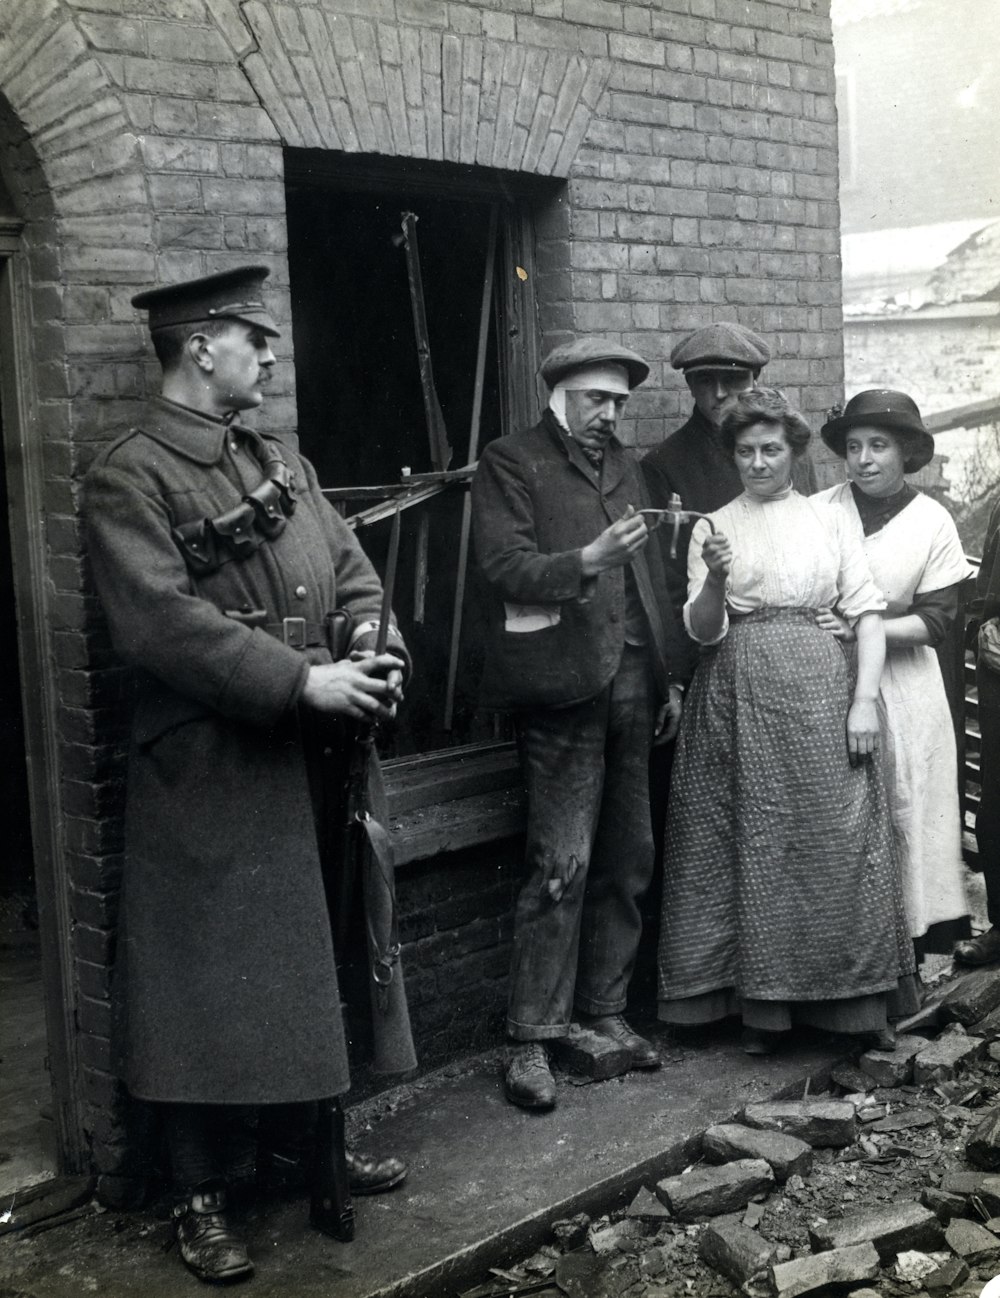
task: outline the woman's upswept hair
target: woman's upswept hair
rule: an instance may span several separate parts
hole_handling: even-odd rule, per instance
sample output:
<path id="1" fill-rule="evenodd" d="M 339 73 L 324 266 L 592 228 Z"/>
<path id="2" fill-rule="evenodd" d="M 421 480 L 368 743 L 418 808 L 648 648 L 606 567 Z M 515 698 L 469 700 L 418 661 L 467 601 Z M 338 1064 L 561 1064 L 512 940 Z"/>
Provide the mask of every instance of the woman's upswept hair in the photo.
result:
<path id="1" fill-rule="evenodd" d="M 760 423 L 772 424 L 783 429 L 787 441 L 794 455 L 799 456 L 805 452 L 812 435 L 808 423 L 791 405 L 783 392 L 778 388 L 758 387 L 739 394 L 733 407 L 725 417 L 721 426 L 721 436 L 727 451 L 734 452 L 737 438 L 749 428 Z"/>

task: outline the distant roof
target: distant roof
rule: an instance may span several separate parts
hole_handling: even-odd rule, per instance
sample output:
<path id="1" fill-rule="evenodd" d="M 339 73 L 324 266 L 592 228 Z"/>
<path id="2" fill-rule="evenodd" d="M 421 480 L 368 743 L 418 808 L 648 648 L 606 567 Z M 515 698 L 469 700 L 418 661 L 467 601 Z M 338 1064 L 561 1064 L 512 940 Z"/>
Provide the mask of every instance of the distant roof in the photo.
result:
<path id="1" fill-rule="evenodd" d="M 831 9 L 831 17 L 834 26 L 841 26 L 871 18 L 891 15 L 896 13 L 909 11 L 919 7 L 924 0 L 832 0 Z"/>
<path id="2" fill-rule="evenodd" d="M 872 315 L 974 302 L 995 301 L 1000 297 L 1000 220 L 982 219 L 847 235 L 842 238 L 843 276 L 846 315 Z"/>

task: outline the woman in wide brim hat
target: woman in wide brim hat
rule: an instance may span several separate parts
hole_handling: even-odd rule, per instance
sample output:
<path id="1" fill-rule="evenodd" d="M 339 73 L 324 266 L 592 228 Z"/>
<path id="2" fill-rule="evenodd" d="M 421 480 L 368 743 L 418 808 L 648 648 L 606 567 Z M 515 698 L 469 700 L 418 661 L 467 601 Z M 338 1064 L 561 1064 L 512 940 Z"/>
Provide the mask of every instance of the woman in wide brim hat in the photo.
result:
<path id="1" fill-rule="evenodd" d="M 879 703 L 885 736 L 885 770 L 908 922 L 919 953 L 950 950 L 956 939 L 969 933 L 963 878 L 956 750 L 952 720 L 934 647 L 945 639 L 958 616 L 958 585 L 971 574 L 952 518 L 942 506 L 907 483 L 905 478 L 930 463 L 935 445 L 915 402 L 904 392 L 875 388 L 855 395 L 840 414 L 833 413 L 820 432 L 824 441 L 845 463 L 849 482 L 820 493 L 817 498 L 846 513 L 849 523 L 862 542 L 874 578 L 889 605 L 883 615 L 887 646 Z M 836 609 L 822 609 L 818 622 L 845 643 L 854 639 L 850 626 Z"/>

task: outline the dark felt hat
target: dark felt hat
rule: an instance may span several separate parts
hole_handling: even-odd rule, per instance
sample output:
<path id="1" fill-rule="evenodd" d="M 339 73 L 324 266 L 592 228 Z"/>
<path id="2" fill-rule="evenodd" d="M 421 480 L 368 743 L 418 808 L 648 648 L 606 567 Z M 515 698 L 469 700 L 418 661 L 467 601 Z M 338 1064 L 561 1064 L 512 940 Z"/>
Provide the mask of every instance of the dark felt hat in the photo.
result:
<path id="1" fill-rule="evenodd" d="M 886 389 L 872 389 L 856 394 L 847 404 L 842 413 L 833 414 L 821 428 L 822 440 L 841 458 L 846 458 L 846 436 L 851 429 L 860 426 L 877 427 L 898 434 L 903 444 L 905 456 L 903 468 L 906 474 L 914 473 L 929 463 L 934 453 L 934 439 L 923 423 L 919 409 L 913 399 L 903 392 Z"/>
<path id="2" fill-rule="evenodd" d="M 541 376 L 550 389 L 576 369 L 598 364 L 619 364 L 627 370 L 629 389 L 635 388 L 649 376 L 649 365 L 636 352 L 605 338 L 587 336 L 555 347 L 543 360 L 540 367 Z"/>
<path id="3" fill-rule="evenodd" d="M 251 265 L 184 282 L 167 285 L 144 291 L 131 298 L 132 306 L 148 311 L 150 331 L 174 325 L 201 323 L 216 319 L 235 319 L 248 324 L 272 336 L 280 336 L 280 332 L 268 312 L 263 299 L 263 285 L 270 272 L 267 266 Z"/>
<path id="4" fill-rule="evenodd" d="M 686 336 L 671 351 L 670 360 L 673 368 L 689 373 L 701 370 L 737 369 L 759 370 L 770 361 L 770 348 L 760 336 L 745 326 L 734 322 L 721 322 L 700 329 Z"/>

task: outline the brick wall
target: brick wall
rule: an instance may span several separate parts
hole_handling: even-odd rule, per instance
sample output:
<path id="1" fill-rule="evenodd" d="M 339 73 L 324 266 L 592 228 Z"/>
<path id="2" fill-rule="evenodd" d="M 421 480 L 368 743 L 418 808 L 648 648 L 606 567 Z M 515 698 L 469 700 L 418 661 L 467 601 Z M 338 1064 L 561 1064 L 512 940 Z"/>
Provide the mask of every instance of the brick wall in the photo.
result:
<path id="1" fill-rule="evenodd" d="M 87 1123 L 99 1168 L 120 1169 L 128 1144 L 112 1110 L 107 995 L 121 849 L 123 682 L 87 581 L 77 504 L 80 479 L 101 444 L 133 418 L 157 371 L 129 297 L 152 281 L 193 276 L 251 260 L 271 265 L 274 313 L 283 330 L 279 369 L 262 419 L 273 428 L 295 427 L 282 146 L 373 153 L 556 177 L 564 187 L 537 215 L 537 320 L 546 345 L 572 332 L 612 334 L 642 352 L 652 363 L 651 379 L 635 399 L 623 434 L 633 445 L 650 446 L 677 427 L 690 401 L 665 361 L 682 333 L 713 320 L 737 318 L 767 336 L 775 358 L 768 371 L 814 419 L 841 394 L 842 370 L 836 128 L 828 0 L 321 0 L 8 0 L 0 40 L 0 120 L 14 147 L 0 164 L 28 222 L 23 255 L 31 289 L 29 380 L 35 433 L 44 447 L 50 668 L 60 701 L 56 749 L 61 781 L 64 884 L 71 892 L 79 1045 Z M 502 999 L 509 879 L 482 892 L 481 863 L 454 860 L 405 872 L 402 880 L 415 1018 L 423 1047 L 433 1057 L 498 1020 Z"/>

